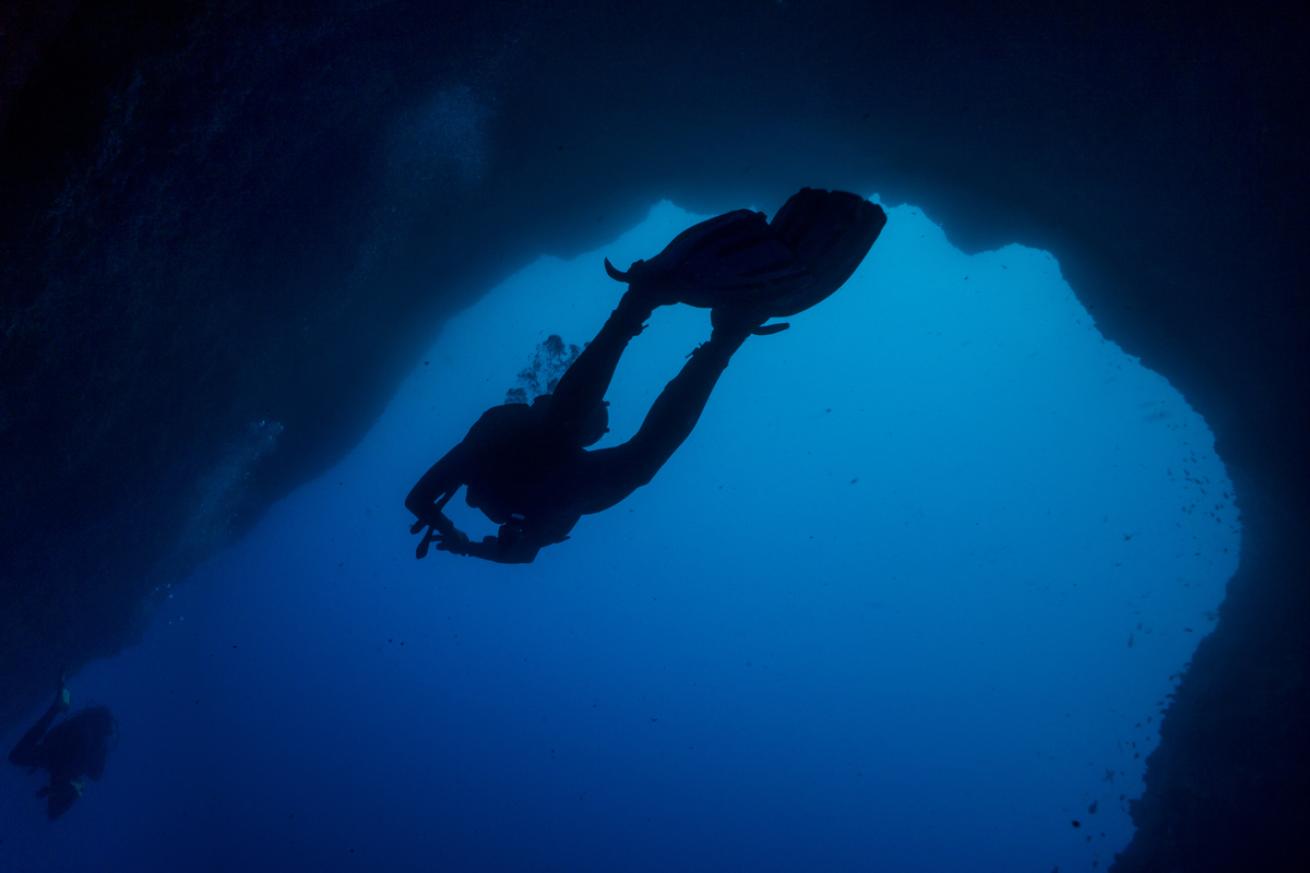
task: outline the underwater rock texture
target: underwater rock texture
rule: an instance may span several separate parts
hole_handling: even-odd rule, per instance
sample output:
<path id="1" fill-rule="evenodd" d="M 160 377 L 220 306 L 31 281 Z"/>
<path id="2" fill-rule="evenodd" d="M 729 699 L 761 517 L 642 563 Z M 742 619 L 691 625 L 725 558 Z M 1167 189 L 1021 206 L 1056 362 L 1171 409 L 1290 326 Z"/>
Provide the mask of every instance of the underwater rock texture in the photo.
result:
<path id="1" fill-rule="evenodd" d="M 444 315 L 540 253 L 568 254 L 603 242 L 661 197 L 707 213 L 751 204 L 771 210 L 801 184 L 848 188 L 921 205 L 966 250 L 1017 242 L 1050 250 L 1103 333 L 1169 379 L 1212 426 L 1243 512 L 1245 549 L 1215 633 L 1203 642 L 1168 712 L 1134 816 L 1140 829 L 1117 870 L 1300 869 L 1306 860 L 1308 695 L 1306 289 L 1305 26 L 1249 3 L 1222 19 L 1137 7 L 1011 17 L 906 4 L 747 2 L 352 2 L 200 4 L 32 4 L 4 13 L 0 38 L 0 496 L 0 722 L 11 724 L 47 693 L 57 668 L 112 652 L 136 634 L 160 588 L 252 521 L 271 500 L 323 469 L 359 437 Z"/>

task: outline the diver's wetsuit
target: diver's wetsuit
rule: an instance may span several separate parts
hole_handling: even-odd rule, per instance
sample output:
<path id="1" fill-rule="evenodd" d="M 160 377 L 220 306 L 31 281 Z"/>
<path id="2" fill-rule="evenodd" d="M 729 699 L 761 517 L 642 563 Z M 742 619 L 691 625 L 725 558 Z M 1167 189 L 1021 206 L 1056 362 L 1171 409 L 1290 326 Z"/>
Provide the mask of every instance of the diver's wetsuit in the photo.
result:
<path id="1" fill-rule="evenodd" d="M 739 210 L 708 219 L 682 232 L 652 261 L 636 261 L 626 273 L 605 262 L 608 274 L 630 286 L 594 341 L 577 358 L 552 392 L 528 404 L 508 404 L 486 411 L 464 439 L 425 474 L 406 497 L 406 506 L 419 518 L 411 532 L 427 529 L 416 553 L 422 558 L 435 540 L 439 549 L 507 563 L 530 563 L 542 546 L 565 540 L 581 516 L 609 508 L 649 481 L 691 432 L 732 355 L 751 333 L 773 333 L 787 325 L 763 326 L 770 317 L 795 314 L 826 298 L 847 280 L 871 248 L 887 219 L 880 208 L 858 195 L 805 188 L 791 197 L 769 222 L 762 213 Z M 605 396 L 623 351 L 658 306 L 674 302 L 710 308 L 715 329 L 658 397 L 637 433 L 620 447 L 586 451 L 605 432 Z M 473 543 L 441 512 L 461 485 L 468 485 L 467 502 L 500 525 L 499 534 Z"/>
<path id="2" fill-rule="evenodd" d="M 406 499 L 406 506 L 441 536 L 439 548 L 508 563 L 529 563 L 541 547 L 564 540 L 581 516 L 610 508 L 651 479 L 692 431 L 718 379 L 734 353 L 752 332 L 749 324 L 719 326 L 708 341 L 697 348 L 677 376 L 666 385 L 633 438 L 616 447 L 587 451 L 582 433 L 604 410 L 603 399 L 628 341 L 640 333 L 655 307 L 638 288 L 629 288 L 601 330 L 560 379 L 555 391 L 532 404 L 506 404 L 485 412 L 463 440 L 423 476 Z M 440 510 L 462 483 L 468 486 L 467 502 L 501 525 L 499 536 L 479 543 L 464 541 Z"/>
<path id="3" fill-rule="evenodd" d="M 8 755 L 9 762 L 17 766 L 44 769 L 49 773 L 49 783 L 37 793 L 37 797 L 46 797 L 48 817 L 53 819 L 63 814 L 80 796 L 84 777 L 99 780 L 103 773 L 107 756 L 109 738 L 114 732 L 114 719 L 107 708 L 100 706 L 84 709 L 53 728 L 54 719 L 67 708 L 58 698 L 23 736 Z"/>

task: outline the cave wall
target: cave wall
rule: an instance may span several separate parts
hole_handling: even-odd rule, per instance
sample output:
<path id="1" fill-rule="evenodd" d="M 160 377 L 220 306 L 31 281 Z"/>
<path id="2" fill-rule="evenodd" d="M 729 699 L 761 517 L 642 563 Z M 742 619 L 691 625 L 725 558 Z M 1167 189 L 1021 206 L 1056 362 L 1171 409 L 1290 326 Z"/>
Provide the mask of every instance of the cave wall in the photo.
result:
<path id="1" fill-rule="evenodd" d="M 706 213 L 750 203 L 769 209 L 802 183 L 843 187 L 919 204 L 967 250 L 1018 242 L 1050 250 L 1103 333 L 1167 377 L 1209 421 L 1238 490 L 1247 540 L 1216 632 L 1202 644 L 1167 714 L 1120 870 L 1292 869 L 1305 858 L 1297 830 L 1307 820 L 1306 531 L 1307 515 L 1304 199 L 1305 26 L 1270 6 L 1226 13 L 1094 6 L 1046 13 L 864 3 L 736 0 L 714 4 L 328 2 L 307 11 L 292 3 L 163 4 L 58 4 L 12 13 L 1 40 L 0 286 L 0 721 L 10 725 L 47 693 L 55 671 L 117 650 L 147 622 L 153 592 L 248 525 L 270 501 L 327 466 L 358 438 L 444 315 L 541 252 L 568 254 L 602 242 L 662 196 Z"/>

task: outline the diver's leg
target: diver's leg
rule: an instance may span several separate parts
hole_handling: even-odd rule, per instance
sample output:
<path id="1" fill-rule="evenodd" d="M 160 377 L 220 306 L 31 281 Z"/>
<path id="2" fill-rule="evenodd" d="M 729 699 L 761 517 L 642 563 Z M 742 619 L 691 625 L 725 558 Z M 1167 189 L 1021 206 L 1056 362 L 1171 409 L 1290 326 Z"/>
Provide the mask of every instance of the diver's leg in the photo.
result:
<path id="1" fill-rule="evenodd" d="M 593 514 L 616 504 L 637 488 L 648 483 L 690 434 L 698 420 L 719 378 L 726 368 L 732 356 L 750 334 L 751 326 L 747 324 L 733 324 L 715 329 L 709 341 L 698 347 L 676 377 L 667 384 L 654 403 L 636 434 L 621 446 L 588 452 L 583 476 L 578 484 L 578 511 Z"/>
<path id="2" fill-rule="evenodd" d="M 602 401 L 612 379 L 620 358 L 630 340 L 640 333 L 655 307 L 649 296 L 635 289 L 628 289 L 598 334 L 578 356 L 559 380 L 553 394 L 550 415 L 559 422 L 573 424 L 584 420 Z"/>

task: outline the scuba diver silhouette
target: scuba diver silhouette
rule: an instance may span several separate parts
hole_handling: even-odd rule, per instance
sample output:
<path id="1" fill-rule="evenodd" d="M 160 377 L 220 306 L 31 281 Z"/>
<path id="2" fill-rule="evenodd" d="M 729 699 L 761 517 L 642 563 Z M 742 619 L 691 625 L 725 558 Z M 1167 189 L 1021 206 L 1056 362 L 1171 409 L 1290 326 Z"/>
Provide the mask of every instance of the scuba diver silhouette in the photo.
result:
<path id="1" fill-rule="evenodd" d="M 117 723 L 108 709 L 103 706 L 90 707 L 82 710 L 52 728 L 53 720 L 70 708 L 70 694 L 61 677 L 59 690 L 53 703 L 34 725 L 26 732 L 9 754 L 9 762 L 17 766 L 45 770 L 50 774 L 48 784 L 37 792 L 35 797 L 47 799 L 47 816 L 51 821 L 64 814 L 83 793 L 85 776 L 98 781 L 103 774 L 111 739 L 117 734 Z"/>
<path id="2" fill-rule="evenodd" d="M 605 261 L 609 276 L 629 285 L 603 327 L 560 378 L 553 392 L 526 403 L 507 403 L 484 412 L 462 440 L 423 475 L 404 500 L 417 519 L 410 533 L 423 533 L 415 555 L 424 558 L 433 542 L 438 550 L 504 563 L 530 563 L 542 547 L 564 541 L 582 516 L 608 509 L 648 482 L 689 435 L 733 353 L 750 337 L 786 330 L 788 324 L 763 325 L 770 318 L 795 314 L 821 301 L 845 283 L 867 254 L 887 220 L 881 208 L 858 195 L 805 188 L 791 197 L 769 222 L 762 213 L 739 209 L 699 223 L 679 234 L 659 255 L 621 272 Z M 587 451 L 608 429 L 606 393 L 623 352 L 657 307 L 679 303 L 711 309 L 712 333 L 658 396 L 634 437 L 617 447 Z M 497 535 L 473 542 L 442 511 L 461 486 L 467 486 L 466 502 L 499 526 Z"/>

